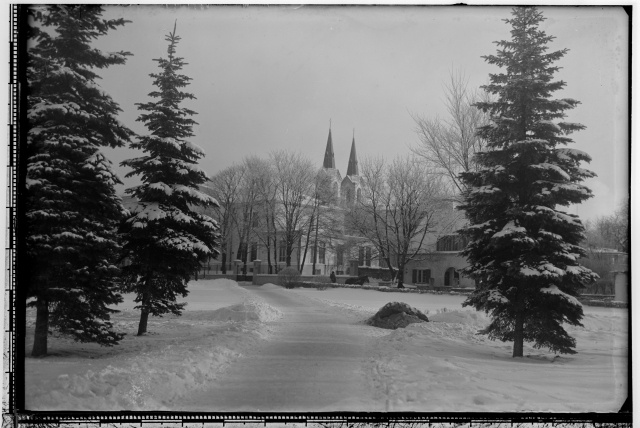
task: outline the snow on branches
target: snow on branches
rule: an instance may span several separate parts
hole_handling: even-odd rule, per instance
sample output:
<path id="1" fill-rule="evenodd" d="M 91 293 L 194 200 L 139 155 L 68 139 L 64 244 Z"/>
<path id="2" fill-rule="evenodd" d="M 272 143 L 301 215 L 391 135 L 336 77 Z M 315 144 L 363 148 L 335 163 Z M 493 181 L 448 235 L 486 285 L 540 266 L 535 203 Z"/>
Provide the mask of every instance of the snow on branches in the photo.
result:
<path id="1" fill-rule="evenodd" d="M 29 266 L 27 294 L 37 308 L 36 330 L 32 356 L 47 354 L 47 338 L 49 326 L 70 335 L 76 340 L 94 342 L 109 346 L 117 343 L 122 337 L 109 322 L 110 306 L 122 300 L 117 291 L 117 259 L 120 248 L 117 233 L 118 223 L 126 212 L 113 186 L 121 182 L 112 170 L 112 165 L 100 151 L 105 146 L 118 147 L 129 141 L 132 133 L 117 120 L 119 106 L 94 83 L 99 78 L 94 69 L 124 63 L 128 53 L 108 54 L 94 48 L 89 40 L 125 24 L 125 20 L 102 20 L 100 7 L 76 5 L 28 6 L 30 33 L 29 62 L 26 75 L 29 88 L 27 99 L 27 139 L 22 155 L 26 161 L 25 194 L 25 265 Z"/>
<path id="2" fill-rule="evenodd" d="M 578 325 L 583 313 L 575 297 L 582 286 L 596 279 L 596 275 L 578 264 L 578 259 L 585 254 L 579 245 L 584 236 L 584 228 L 578 217 L 561 211 L 556 207 L 579 203 L 592 196 L 591 191 L 579 182 L 595 174 L 580 167 L 581 162 L 591 160 L 587 154 L 579 150 L 560 147 L 573 142 L 567 135 L 585 126 L 563 121 L 566 111 L 579 105 L 575 99 L 552 99 L 551 94 L 565 86 L 565 82 L 552 80 L 557 68 L 551 64 L 564 56 L 566 50 L 547 53 L 547 43 L 553 39 L 538 28 L 543 16 L 535 7 L 516 7 L 507 22 L 513 26 L 512 40 L 497 42 L 498 54 L 484 57 L 489 63 L 501 66 L 504 72 L 490 75 L 491 83 L 482 87 L 496 98 L 475 104 L 491 117 L 491 123 L 479 129 L 478 134 L 487 141 L 487 149 L 477 154 L 478 170 L 460 174 L 467 188 L 461 209 L 465 210 L 470 224 L 460 231 L 471 240 L 463 253 L 470 263 L 465 273 L 477 281 L 478 287 L 464 304 L 492 313 L 494 320 L 485 332 L 492 338 L 514 341 L 513 356 L 522 356 L 522 342 L 526 340 L 560 353 L 574 353 L 575 342 L 561 327 L 562 323 Z"/>
<path id="3" fill-rule="evenodd" d="M 131 263 L 124 268 L 125 286 L 137 294 L 141 316 L 138 334 L 145 334 L 149 314 L 160 316 L 165 313 L 180 314 L 184 305 L 176 302 L 177 295 L 187 296 L 186 286 L 191 276 L 198 270 L 200 263 L 211 257 L 216 257 L 219 237 L 217 222 L 209 217 L 194 211 L 194 207 L 218 206 L 218 202 L 212 197 L 200 191 L 200 187 L 209 180 L 205 172 L 195 164 L 205 155 L 202 149 L 187 140 L 193 135 L 192 126 L 197 123 L 190 117 L 196 113 L 179 105 L 182 101 L 195 98 L 192 94 L 180 90 L 189 83 L 190 78 L 179 73 L 184 63 L 182 58 L 175 56 L 177 44 L 181 38 L 176 35 L 175 29 L 165 38 L 169 43 L 168 58 L 155 59 L 161 71 L 150 76 L 154 78 L 153 85 L 159 88 L 148 95 L 154 100 L 136 105 L 141 112 L 138 120 L 144 123 L 151 134 L 139 138 L 131 144 L 132 148 L 142 150 L 146 155 L 124 161 L 122 165 L 133 169 L 127 176 L 141 176 L 142 184 L 126 190 L 138 200 L 138 205 L 121 227 L 125 237 L 125 249 Z"/>

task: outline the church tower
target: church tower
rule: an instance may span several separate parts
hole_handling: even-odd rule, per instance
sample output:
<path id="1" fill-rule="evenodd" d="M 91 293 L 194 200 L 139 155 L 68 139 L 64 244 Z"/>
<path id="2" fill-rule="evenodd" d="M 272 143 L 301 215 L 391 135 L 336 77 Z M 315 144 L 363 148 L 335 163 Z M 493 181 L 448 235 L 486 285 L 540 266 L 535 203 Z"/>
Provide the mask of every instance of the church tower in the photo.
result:
<path id="1" fill-rule="evenodd" d="M 324 157 L 323 166 L 319 173 L 328 177 L 328 184 L 331 190 L 331 198 L 333 203 L 337 203 L 340 199 L 340 183 L 343 181 L 340 173 L 335 167 L 335 162 L 331 130 L 331 121 L 328 136 Z"/>
<path id="2" fill-rule="evenodd" d="M 330 126 L 328 137 L 323 164 L 323 168 L 328 169 L 328 168 L 335 169 L 335 161 L 333 148 L 332 141 L 331 128 Z"/>
<path id="3" fill-rule="evenodd" d="M 356 201 L 360 201 L 362 196 L 362 186 L 361 179 L 359 175 L 358 164 L 355 145 L 355 130 L 354 130 L 350 155 L 346 177 L 342 180 L 341 187 L 341 195 L 343 195 L 343 200 L 346 205 L 353 205 Z"/>
<path id="4" fill-rule="evenodd" d="M 347 176 L 358 176 L 358 163 L 356 155 L 355 140 L 355 129 L 354 131 L 352 140 L 352 144 L 350 154 L 347 171 Z"/>

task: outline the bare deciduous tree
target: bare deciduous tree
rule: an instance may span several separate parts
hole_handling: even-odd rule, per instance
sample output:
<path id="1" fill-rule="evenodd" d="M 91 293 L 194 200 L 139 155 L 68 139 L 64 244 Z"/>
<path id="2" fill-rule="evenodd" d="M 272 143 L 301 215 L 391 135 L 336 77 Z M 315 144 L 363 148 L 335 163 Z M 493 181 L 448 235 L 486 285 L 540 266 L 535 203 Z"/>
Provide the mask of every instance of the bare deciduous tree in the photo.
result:
<path id="1" fill-rule="evenodd" d="M 276 225 L 276 199 L 277 183 L 275 174 L 271 163 L 266 160 L 255 157 L 251 157 L 252 173 L 256 180 L 256 185 L 259 197 L 258 209 L 260 213 L 253 225 L 253 231 L 255 236 L 264 246 L 266 250 L 268 270 L 269 274 L 275 273 L 274 265 L 278 262 L 278 237 Z"/>
<path id="2" fill-rule="evenodd" d="M 296 153 L 291 153 L 284 151 L 277 151 L 270 154 L 274 170 L 274 177 L 276 181 L 276 196 L 277 212 L 275 218 L 276 226 L 281 233 L 282 243 L 285 247 L 286 267 L 291 266 L 291 257 L 294 249 L 299 248 L 301 238 L 310 218 L 308 214 L 314 199 L 308 196 L 312 194 L 316 168 L 311 161 Z"/>
<path id="3" fill-rule="evenodd" d="M 238 165 L 234 165 L 221 171 L 211 178 L 211 183 L 203 187 L 204 191 L 218 200 L 219 206 L 213 208 L 215 215 L 220 227 L 221 254 L 222 272 L 226 273 L 228 259 L 231 255 L 226 253 L 229 246 L 233 247 L 233 241 L 232 228 L 234 220 L 242 182 L 243 168 Z"/>
<path id="4" fill-rule="evenodd" d="M 452 71 L 444 88 L 445 94 L 444 104 L 447 111 L 447 116 L 443 118 L 437 116 L 432 118 L 421 116 L 416 114 L 412 116 L 416 124 L 416 132 L 420 140 L 419 144 L 411 149 L 416 154 L 426 161 L 435 171 L 447 177 L 454 193 L 459 194 L 463 191 L 464 185 L 458 177 L 458 173 L 475 170 L 474 154 L 482 150 L 485 146 L 485 141 L 476 134 L 477 128 L 488 123 L 488 116 L 473 105 L 488 96 L 484 93 L 479 91 L 470 91 L 468 87 L 468 80 L 462 72 L 456 72 Z"/>
<path id="5" fill-rule="evenodd" d="M 332 178 L 325 174 L 319 173 L 314 177 L 312 200 L 308 210 L 309 219 L 308 220 L 305 246 L 302 254 L 301 269 L 305 262 L 309 246 L 312 245 L 312 271 L 315 275 L 319 251 L 318 247 L 321 242 L 326 250 L 328 243 L 330 248 L 333 246 L 334 238 L 342 235 L 341 221 L 338 219 L 339 211 L 334 203 L 336 202 L 336 195 L 334 191 Z"/>
<path id="6" fill-rule="evenodd" d="M 365 159 L 361 166 L 361 175 L 364 181 L 363 197 L 356 204 L 347 217 L 349 229 L 368 239 L 375 247 L 381 259 L 385 260 L 393 278 L 397 271 L 398 288 L 403 288 L 403 272 L 406 264 L 417 257 L 423 250 L 426 236 L 444 224 L 450 202 L 446 202 L 442 176 L 427 170 L 412 157 L 397 158 L 390 164 L 386 164 L 383 159 Z"/>
<path id="7" fill-rule="evenodd" d="M 629 226 L 629 201 L 625 200 L 614 213 L 608 216 L 602 216 L 592 221 L 588 221 L 585 226 L 586 232 L 586 245 L 591 248 L 609 248 L 624 252 L 629 252 L 629 237 L 630 233 Z"/>

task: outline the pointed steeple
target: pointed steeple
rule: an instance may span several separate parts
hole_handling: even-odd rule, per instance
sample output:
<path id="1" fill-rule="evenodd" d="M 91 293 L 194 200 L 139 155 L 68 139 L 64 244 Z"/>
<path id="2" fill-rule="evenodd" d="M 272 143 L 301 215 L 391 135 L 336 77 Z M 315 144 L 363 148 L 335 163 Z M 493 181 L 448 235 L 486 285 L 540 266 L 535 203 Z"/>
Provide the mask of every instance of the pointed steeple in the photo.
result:
<path id="1" fill-rule="evenodd" d="M 354 129 L 350 155 L 347 172 L 347 176 L 353 175 L 357 176 L 358 174 L 358 163 L 356 155 L 355 142 L 355 131 Z"/>
<path id="2" fill-rule="evenodd" d="M 331 122 L 330 125 L 327 143 L 325 153 L 323 165 L 323 168 L 331 168 L 335 169 L 335 164 L 334 153 L 332 144 L 331 127 Z"/>

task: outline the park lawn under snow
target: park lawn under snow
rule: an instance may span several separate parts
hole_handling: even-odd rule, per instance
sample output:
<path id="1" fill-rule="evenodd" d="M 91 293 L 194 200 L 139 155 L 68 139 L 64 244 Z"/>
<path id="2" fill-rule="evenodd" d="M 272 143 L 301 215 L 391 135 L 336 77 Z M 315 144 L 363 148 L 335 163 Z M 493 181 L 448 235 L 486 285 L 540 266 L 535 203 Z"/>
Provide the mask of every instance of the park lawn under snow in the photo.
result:
<path id="1" fill-rule="evenodd" d="M 382 292 L 352 289 L 304 289 L 288 290 L 269 284 L 262 287 L 277 293 L 296 293 L 353 314 L 369 343 L 368 357 L 364 362 L 380 411 L 565 411 L 570 412 L 617 411 L 627 397 L 627 309 L 585 307 L 584 328 L 567 328 L 577 340 L 577 355 L 558 356 L 526 346 L 524 359 L 511 359 L 511 343 L 494 342 L 476 333 L 490 321 L 485 315 L 460 306 L 465 296 Z M 113 319 L 118 329 L 128 333 L 121 345 L 109 348 L 77 343 L 59 337 L 50 339 L 51 357 L 29 358 L 35 315 L 31 310 L 27 316 L 26 405 L 31 410 L 177 410 L 173 404 L 190 392 L 206 389 L 208 384 L 218 378 L 230 364 L 241 363 L 241 356 L 260 340 L 267 340 L 276 326 L 269 323 L 281 317 L 281 312 L 230 280 L 203 280 L 189 283 L 188 305 L 183 315 L 149 319 L 149 335 L 136 337 L 139 312 L 133 309 L 133 296 L 128 295 Z M 403 301 L 428 313 L 431 322 L 393 331 L 377 329 L 362 322 L 389 301 Z"/>
<path id="2" fill-rule="evenodd" d="M 627 397 L 628 367 L 628 309 L 584 306 L 583 327 L 565 326 L 570 335 L 577 339 L 577 355 L 558 355 L 525 344 L 525 358 L 511 358 L 512 343 L 492 341 L 477 333 L 491 321 L 485 314 L 461 305 L 466 297 L 457 295 L 400 293 L 335 288 L 326 290 L 300 289 L 294 291 L 346 310 L 360 311 L 365 318 L 390 301 L 402 301 L 427 313 L 431 322 L 411 325 L 372 340 L 368 370 L 376 387 L 376 392 L 388 411 L 537 411 L 568 412 L 617 412 Z"/>
<path id="3" fill-rule="evenodd" d="M 264 323 L 279 318 L 281 313 L 239 286 L 233 280 L 218 280 L 192 281 L 189 285 L 190 293 L 185 300 L 188 304 L 182 316 L 149 317 L 148 335 L 136 337 L 140 312 L 134 309 L 133 295 L 124 295 L 125 301 L 116 308 L 122 311 L 112 317 L 117 330 L 128 333 L 120 345 L 108 348 L 92 344 L 84 344 L 60 337 L 49 338 L 49 357 L 43 358 L 29 358 L 36 313 L 32 311 L 27 314 L 26 382 L 26 409 L 34 410 L 169 410 L 173 402 L 189 392 L 207 387 L 208 383 L 214 380 L 252 344 L 269 336 L 269 326 Z"/>

